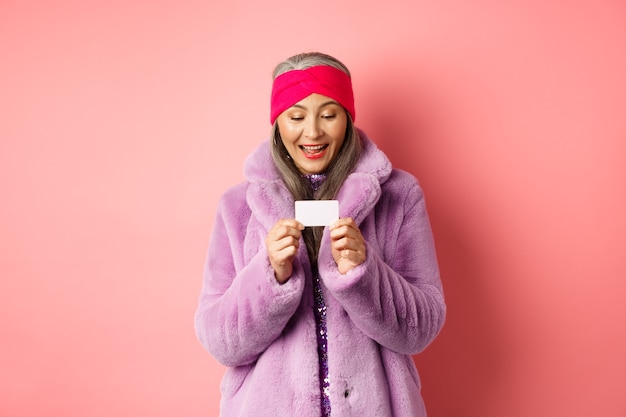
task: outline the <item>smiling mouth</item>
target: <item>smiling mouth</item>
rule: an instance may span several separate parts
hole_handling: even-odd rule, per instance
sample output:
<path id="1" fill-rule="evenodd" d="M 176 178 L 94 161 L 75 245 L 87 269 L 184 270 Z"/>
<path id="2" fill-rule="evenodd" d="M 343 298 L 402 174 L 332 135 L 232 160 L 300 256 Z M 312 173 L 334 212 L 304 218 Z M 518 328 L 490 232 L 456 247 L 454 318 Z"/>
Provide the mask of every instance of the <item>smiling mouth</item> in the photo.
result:
<path id="1" fill-rule="evenodd" d="M 323 152 L 328 146 L 328 144 L 324 144 L 326 145 L 301 145 L 299 146 L 302 151 L 307 155 L 317 155 Z"/>

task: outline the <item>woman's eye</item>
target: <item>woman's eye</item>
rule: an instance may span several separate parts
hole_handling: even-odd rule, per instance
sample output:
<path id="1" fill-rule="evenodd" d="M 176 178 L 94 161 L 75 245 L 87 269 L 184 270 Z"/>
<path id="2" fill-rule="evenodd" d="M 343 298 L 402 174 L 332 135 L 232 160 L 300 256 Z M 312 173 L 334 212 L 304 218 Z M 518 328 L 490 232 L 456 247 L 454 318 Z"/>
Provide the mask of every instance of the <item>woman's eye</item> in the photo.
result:
<path id="1" fill-rule="evenodd" d="M 293 121 L 300 121 L 304 119 L 304 117 L 300 116 L 292 116 L 289 118 Z"/>
<path id="2" fill-rule="evenodd" d="M 336 117 L 336 115 L 334 114 L 331 114 L 327 115 L 322 115 L 322 118 L 327 119 L 332 119 Z"/>

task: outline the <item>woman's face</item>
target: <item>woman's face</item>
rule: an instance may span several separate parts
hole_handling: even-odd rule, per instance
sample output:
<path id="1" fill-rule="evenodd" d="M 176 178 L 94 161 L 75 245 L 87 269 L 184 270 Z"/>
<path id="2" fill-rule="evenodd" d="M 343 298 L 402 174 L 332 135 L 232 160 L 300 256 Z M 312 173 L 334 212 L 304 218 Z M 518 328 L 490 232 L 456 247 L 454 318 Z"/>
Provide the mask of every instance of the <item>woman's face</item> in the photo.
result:
<path id="1" fill-rule="evenodd" d="M 314 93 L 293 105 L 278 116 L 277 121 L 278 127 L 283 143 L 296 166 L 302 174 L 316 174 L 323 173 L 334 159 L 342 145 L 346 134 L 347 122 L 347 115 L 345 109 L 334 100 L 326 96 Z"/>

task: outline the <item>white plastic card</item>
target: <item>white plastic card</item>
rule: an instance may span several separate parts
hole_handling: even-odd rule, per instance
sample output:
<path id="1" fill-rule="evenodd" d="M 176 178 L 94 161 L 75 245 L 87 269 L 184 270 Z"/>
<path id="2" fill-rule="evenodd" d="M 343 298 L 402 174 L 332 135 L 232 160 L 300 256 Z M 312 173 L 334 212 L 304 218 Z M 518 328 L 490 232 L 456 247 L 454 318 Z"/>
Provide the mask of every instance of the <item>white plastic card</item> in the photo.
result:
<path id="1" fill-rule="evenodd" d="M 319 226 L 326 226 L 330 225 L 339 219 L 339 205 L 337 200 L 302 200 L 298 201 L 295 201 L 295 218 L 306 227 Z"/>

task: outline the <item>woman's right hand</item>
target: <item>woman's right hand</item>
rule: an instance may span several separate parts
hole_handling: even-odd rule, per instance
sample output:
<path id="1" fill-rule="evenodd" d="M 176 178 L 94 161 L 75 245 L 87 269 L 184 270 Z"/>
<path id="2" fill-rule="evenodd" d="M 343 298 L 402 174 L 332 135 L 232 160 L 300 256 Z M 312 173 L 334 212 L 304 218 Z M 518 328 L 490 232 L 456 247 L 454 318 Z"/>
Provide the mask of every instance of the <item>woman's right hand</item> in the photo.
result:
<path id="1" fill-rule="evenodd" d="M 304 227 L 301 223 L 294 219 L 280 219 L 268 232 L 265 242 L 269 260 L 275 272 L 275 276 L 278 282 L 282 284 L 286 282 L 292 274 L 293 266 L 293 261 L 298 251 L 302 231 Z"/>

